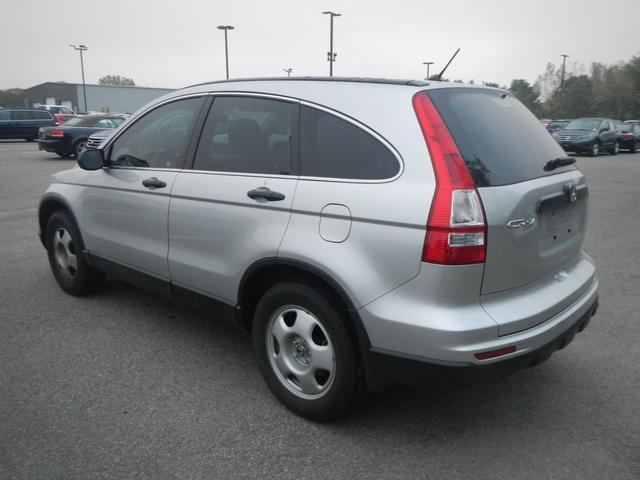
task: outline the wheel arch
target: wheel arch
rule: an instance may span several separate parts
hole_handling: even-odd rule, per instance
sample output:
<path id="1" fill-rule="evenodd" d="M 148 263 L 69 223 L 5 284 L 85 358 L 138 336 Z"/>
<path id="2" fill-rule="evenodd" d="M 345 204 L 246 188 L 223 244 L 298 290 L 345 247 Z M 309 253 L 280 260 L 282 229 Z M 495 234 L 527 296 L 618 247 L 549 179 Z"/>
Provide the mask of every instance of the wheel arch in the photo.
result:
<path id="1" fill-rule="evenodd" d="M 366 357 L 371 345 L 362 321 L 354 304 L 345 291 L 333 277 L 314 265 L 298 260 L 275 257 L 260 260 L 252 264 L 245 272 L 239 284 L 237 303 L 238 321 L 247 331 L 251 330 L 255 308 L 262 294 L 269 288 L 279 282 L 289 280 L 296 280 L 311 284 L 322 289 L 336 300 L 339 309 L 345 314 L 349 320 L 347 327 L 351 335 L 358 354 L 366 364 Z"/>
<path id="2" fill-rule="evenodd" d="M 38 211 L 39 235 L 42 244 L 46 249 L 46 227 L 50 217 L 57 211 L 63 211 L 68 214 L 70 218 L 80 235 L 80 240 L 82 248 L 84 249 L 84 243 L 79 225 L 73 210 L 65 198 L 56 194 L 48 194 L 41 200 Z"/>

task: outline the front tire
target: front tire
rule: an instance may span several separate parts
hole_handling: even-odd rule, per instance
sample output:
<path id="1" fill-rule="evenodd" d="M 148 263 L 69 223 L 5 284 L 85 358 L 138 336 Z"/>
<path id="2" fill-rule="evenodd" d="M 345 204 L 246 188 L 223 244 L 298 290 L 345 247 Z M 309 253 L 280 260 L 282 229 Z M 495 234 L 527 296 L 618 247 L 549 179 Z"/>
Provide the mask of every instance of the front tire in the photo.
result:
<path id="1" fill-rule="evenodd" d="M 80 235 L 74 223 L 66 212 L 56 211 L 48 220 L 46 230 L 46 243 L 49 261 L 52 272 L 57 282 L 64 291 L 75 296 L 82 296 L 92 293 L 103 283 L 105 277 L 104 273 L 94 269 L 87 262 L 82 252 L 82 245 Z"/>
<path id="2" fill-rule="evenodd" d="M 613 146 L 610 150 L 611 155 L 618 155 L 620 148 L 619 142 L 616 141 Z"/>
<path id="3" fill-rule="evenodd" d="M 256 307 L 253 325 L 253 341 L 259 367 L 266 382 L 278 399 L 288 408 L 300 416 L 317 421 L 328 421 L 341 416 L 361 398 L 362 381 L 358 372 L 358 361 L 353 342 L 346 325 L 348 319 L 339 313 L 329 295 L 321 289 L 295 282 L 285 282 L 273 286 L 263 294 Z"/>
<path id="4" fill-rule="evenodd" d="M 600 146 L 599 142 L 594 142 L 591 148 L 590 152 L 590 156 L 593 157 L 597 157 L 599 154 L 600 150 Z"/>

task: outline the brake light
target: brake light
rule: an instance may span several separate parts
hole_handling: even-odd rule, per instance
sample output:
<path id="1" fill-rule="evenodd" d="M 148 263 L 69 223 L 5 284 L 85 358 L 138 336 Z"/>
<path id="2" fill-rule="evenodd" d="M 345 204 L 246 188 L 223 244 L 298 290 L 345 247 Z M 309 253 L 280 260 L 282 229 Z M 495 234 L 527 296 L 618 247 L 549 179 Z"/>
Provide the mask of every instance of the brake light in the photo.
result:
<path id="1" fill-rule="evenodd" d="M 49 136 L 53 138 L 60 138 L 64 137 L 64 131 L 62 130 L 56 129 L 49 131 Z"/>
<path id="2" fill-rule="evenodd" d="M 442 118 L 425 91 L 414 95 L 413 105 L 431 157 L 436 177 L 436 188 L 432 205 L 427 222 L 427 231 L 421 261 L 440 264 L 453 265 L 480 263 L 485 262 L 486 250 L 486 225 L 482 203 L 472 178 L 455 142 Z"/>

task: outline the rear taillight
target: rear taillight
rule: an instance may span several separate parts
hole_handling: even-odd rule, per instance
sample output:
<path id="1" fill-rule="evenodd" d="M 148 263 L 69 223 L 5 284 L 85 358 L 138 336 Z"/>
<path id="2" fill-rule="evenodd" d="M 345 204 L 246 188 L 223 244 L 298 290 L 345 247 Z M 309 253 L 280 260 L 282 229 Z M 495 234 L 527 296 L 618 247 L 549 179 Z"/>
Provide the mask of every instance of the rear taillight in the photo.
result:
<path id="1" fill-rule="evenodd" d="M 425 92 L 420 92 L 413 97 L 413 105 L 431 157 L 436 177 L 436 188 L 432 205 L 427 222 L 427 231 L 423 248 L 422 261 L 426 262 L 450 265 L 481 263 L 485 261 L 486 243 L 486 226 L 482 203 L 472 178 L 455 142 L 441 116 Z"/>
<path id="2" fill-rule="evenodd" d="M 64 130 L 54 129 L 49 132 L 49 136 L 53 138 L 60 138 L 64 137 Z"/>

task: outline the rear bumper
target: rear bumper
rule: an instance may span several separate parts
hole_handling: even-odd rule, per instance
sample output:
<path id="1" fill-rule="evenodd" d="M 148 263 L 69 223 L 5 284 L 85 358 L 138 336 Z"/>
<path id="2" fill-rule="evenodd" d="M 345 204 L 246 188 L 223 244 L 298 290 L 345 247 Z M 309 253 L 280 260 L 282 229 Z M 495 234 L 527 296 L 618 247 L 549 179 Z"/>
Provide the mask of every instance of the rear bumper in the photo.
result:
<path id="1" fill-rule="evenodd" d="M 38 146 L 39 150 L 44 150 L 48 152 L 67 154 L 73 153 L 70 145 L 66 141 L 62 140 L 56 140 L 38 139 Z"/>
<path id="2" fill-rule="evenodd" d="M 483 306 L 477 293 L 483 274 L 483 266 L 440 267 L 423 263 L 420 274 L 411 281 L 360 309 L 358 313 L 369 340 L 364 360 L 368 385 L 374 390 L 395 382 L 418 384 L 428 383 L 440 376 L 439 371 L 447 378 L 474 376 L 481 371 L 484 377 L 498 376 L 538 362 L 579 329 L 592 314 L 596 306 L 599 283 L 594 270 L 575 271 L 569 279 L 560 281 L 552 280 L 551 286 L 559 293 L 542 298 L 534 292 L 519 292 L 517 302 L 507 302 L 512 315 L 497 320 Z M 517 319 L 521 315 L 529 315 L 537 321 L 524 329 L 500 335 L 500 327 L 508 324 L 509 318 Z M 479 359 L 475 355 L 515 347 L 515 351 L 495 358 Z M 431 372 L 419 374 L 410 368 L 411 363 Z M 564 287 L 570 284 L 572 289 L 568 294 Z M 582 261 L 590 264 L 590 259 L 585 256 Z"/>
<path id="3" fill-rule="evenodd" d="M 567 346 L 573 339 L 575 335 L 585 329 L 598 307 L 598 301 L 597 296 L 585 313 L 552 339 L 543 345 L 522 355 L 515 356 L 496 362 L 484 365 L 458 362 L 442 362 L 381 351 L 373 349 L 369 354 L 369 365 L 376 371 L 378 388 L 385 385 L 397 383 L 414 386 L 480 383 L 500 379 L 518 370 L 536 366 L 548 359 L 554 352 Z"/>

